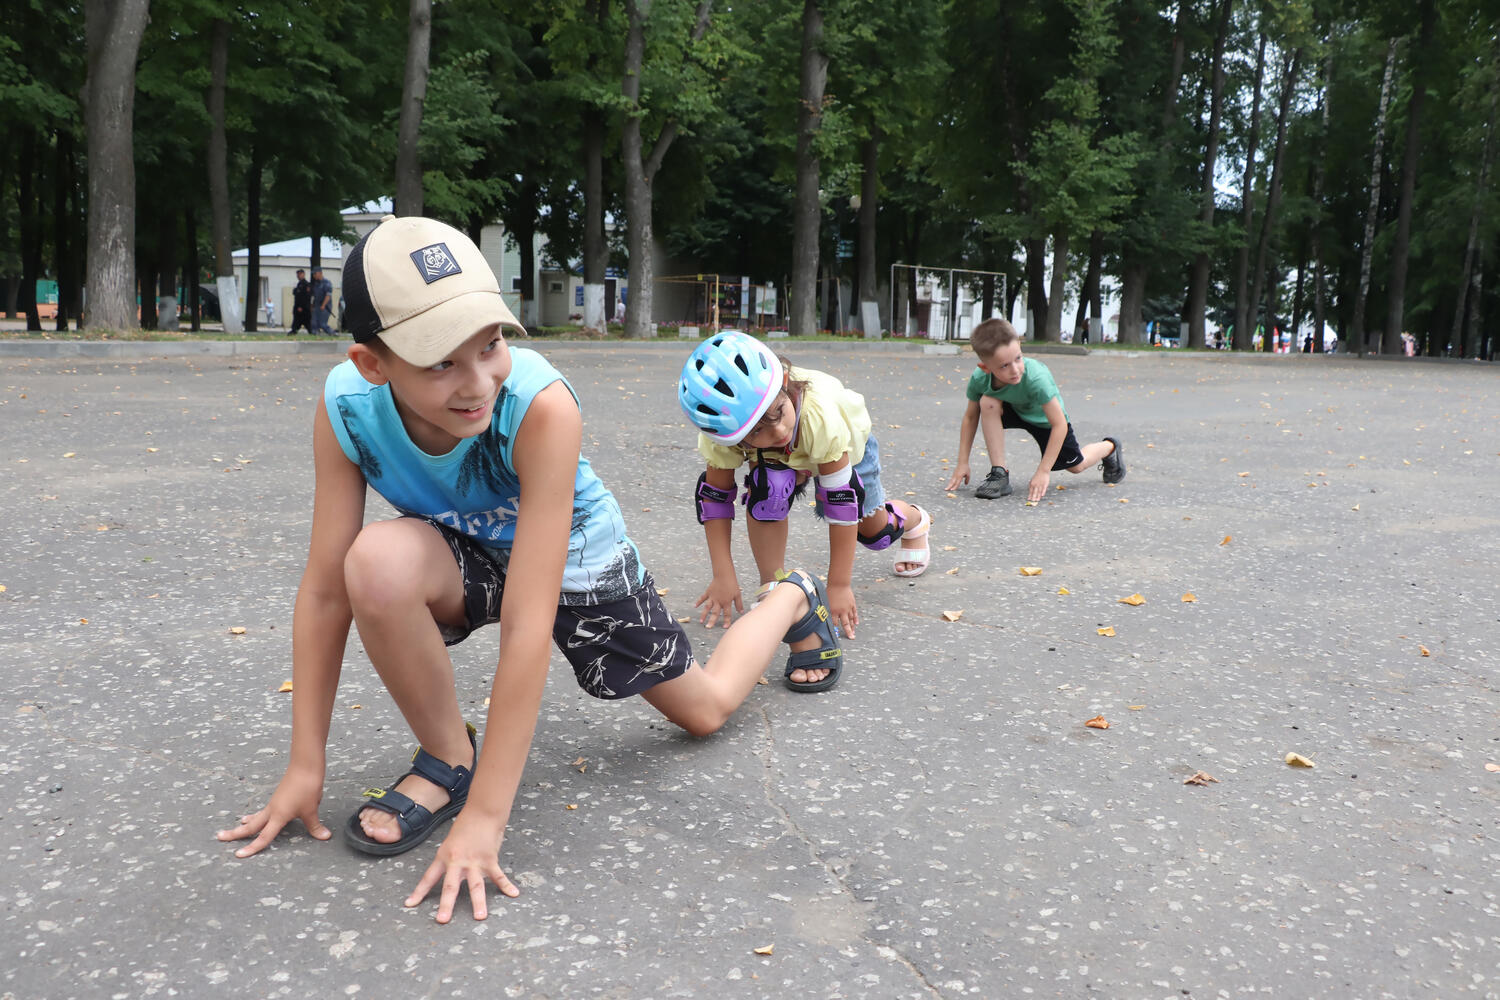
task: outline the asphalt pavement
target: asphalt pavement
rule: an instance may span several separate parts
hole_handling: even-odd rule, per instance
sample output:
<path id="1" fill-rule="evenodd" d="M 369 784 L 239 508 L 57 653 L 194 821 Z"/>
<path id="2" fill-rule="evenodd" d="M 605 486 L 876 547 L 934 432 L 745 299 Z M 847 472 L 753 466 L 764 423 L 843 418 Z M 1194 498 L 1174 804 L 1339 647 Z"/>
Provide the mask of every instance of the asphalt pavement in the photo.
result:
<path id="1" fill-rule="evenodd" d="M 436 899 L 402 908 L 438 841 L 395 859 L 375 860 L 292 828 L 259 857 L 239 861 L 213 834 L 264 802 L 287 763 L 291 613 L 311 517 L 310 417 L 337 344 L 182 351 L 144 344 L 110 354 L 36 344 L 0 352 L 0 668 L 6 677 L 0 759 L 6 880 L 0 887 L 0 996 L 7 998 L 281 997 L 730 998 L 1436 998 L 1500 996 L 1500 586 L 1500 385 L 1493 365 L 1373 363 L 1348 358 L 1133 354 L 1047 355 L 1081 441 L 1118 437 L 1129 467 L 1123 484 L 1058 473 L 1040 505 L 946 493 L 971 357 L 898 345 L 778 345 L 867 395 L 890 492 L 932 511 L 932 568 L 917 581 L 894 578 L 889 553 L 859 552 L 853 573 L 862 621 L 837 690 L 801 696 L 781 687 L 779 662 L 720 734 L 694 741 L 639 701 L 591 701 L 558 653 L 500 861 L 524 895 L 437 926 Z M 684 344 L 538 344 L 582 397 L 586 454 L 621 501 L 630 530 L 674 614 L 688 618 L 709 574 L 690 499 L 700 463 L 672 391 Z M 404 771 L 411 738 L 351 634 L 330 741 L 322 820 L 339 828 L 364 790 Z M 454 650 L 460 696 L 481 723 L 498 641 L 488 628 Z M 827 532 L 802 509 L 793 513 L 791 560 L 825 569 Z M 1022 493 L 1039 456 L 1026 434 L 1008 435 L 1009 466 Z M 754 576 L 741 524 L 735 552 L 748 591 Z M 685 625 L 702 654 L 718 633 Z"/>

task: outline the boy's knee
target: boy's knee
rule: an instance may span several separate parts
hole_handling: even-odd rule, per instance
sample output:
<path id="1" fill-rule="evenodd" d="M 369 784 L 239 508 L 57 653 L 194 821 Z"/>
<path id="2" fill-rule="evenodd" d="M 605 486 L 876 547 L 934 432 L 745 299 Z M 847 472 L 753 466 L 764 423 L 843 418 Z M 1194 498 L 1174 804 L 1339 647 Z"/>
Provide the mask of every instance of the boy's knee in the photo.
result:
<path id="1" fill-rule="evenodd" d="M 702 739 L 709 737 L 720 730 L 727 721 L 728 715 L 706 710 L 688 717 L 672 720 L 691 737 Z"/>
<path id="2" fill-rule="evenodd" d="M 385 521 L 368 524 L 358 534 L 345 555 L 344 564 L 345 587 L 352 604 L 361 605 L 396 603 L 406 598 L 416 587 L 420 576 L 412 570 L 420 563 L 420 547 L 402 522 Z"/>

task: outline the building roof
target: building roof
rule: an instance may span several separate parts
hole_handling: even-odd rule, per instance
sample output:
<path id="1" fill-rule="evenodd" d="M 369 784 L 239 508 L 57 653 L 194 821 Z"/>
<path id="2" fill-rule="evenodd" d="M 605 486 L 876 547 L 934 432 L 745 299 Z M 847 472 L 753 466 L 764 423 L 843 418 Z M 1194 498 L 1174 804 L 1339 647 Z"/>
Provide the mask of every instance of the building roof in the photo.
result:
<path id="1" fill-rule="evenodd" d="M 310 236 L 260 245 L 259 254 L 262 261 L 272 257 L 292 258 L 302 262 L 310 261 L 312 245 Z M 338 239 L 331 237 L 322 237 L 320 261 L 341 263 L 343 254 L 341 244 Z M 237 260 L 248 259 L 249 253 L 248 247 L 233 250 L 232 257 Z"/>

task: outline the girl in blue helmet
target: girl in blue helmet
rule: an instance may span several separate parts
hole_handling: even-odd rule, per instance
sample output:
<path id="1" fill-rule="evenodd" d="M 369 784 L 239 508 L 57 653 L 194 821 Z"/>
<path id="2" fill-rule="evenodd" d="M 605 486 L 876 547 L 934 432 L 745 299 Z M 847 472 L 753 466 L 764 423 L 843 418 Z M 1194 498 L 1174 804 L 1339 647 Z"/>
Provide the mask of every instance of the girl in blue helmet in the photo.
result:
<path id="1" fill-rule="evenodd" d="M 790 366 L 754 337 L 729 330 L 701 342 L 686 362 L 679 381 L 679 401 L 687 417 L 699 430 L 699 451 L 708 463 L 695 491 L 696 512 L 707 538 L 713 576 L 697 605 L 703 608 L 700 622 L 728 624 L 743 605 L 731 553 L 731 524 L 738 504 L 746 508 L 748 536 L 764 595 L 783 572 L 788 536 L 787 517 L 793 500 L 814 480 L 817 514 L 828 522 L 830 545 L 826 600 L 835 624 L 852 638 L 859 618 L 851 580 L 855 540 L 873 550 L 887 549 L 896 543 L 894 573 L 903 577 L 921 576 L 930 561 L 929 514 L 917 505 L 886 498 L 880 480 L 879 450 L 863 397 L 824 372 Z M 816 665 L 816 649 L 799 650 L 795 643 L 786 671 L 788 686 L 797 691 L 822 690 L 837 682 L 839 659 L 830 671 Z M 741 496 L 736 472 L 748 464 Z"/>

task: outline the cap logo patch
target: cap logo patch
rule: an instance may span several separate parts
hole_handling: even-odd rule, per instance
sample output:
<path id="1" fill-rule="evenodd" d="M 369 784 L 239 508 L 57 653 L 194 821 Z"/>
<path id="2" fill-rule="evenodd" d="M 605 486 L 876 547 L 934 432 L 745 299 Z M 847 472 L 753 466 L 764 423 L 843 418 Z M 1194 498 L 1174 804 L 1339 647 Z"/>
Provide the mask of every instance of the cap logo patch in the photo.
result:
<path id="1" fill-rule="evenodd" d="M 416 266 L 425 283 L 430 284 L 437 280 L 452 275 L 461 274 L 462 270 L 454 259 L 445 243 L 436 243 L 413 252 L 409 255 Z"/>

